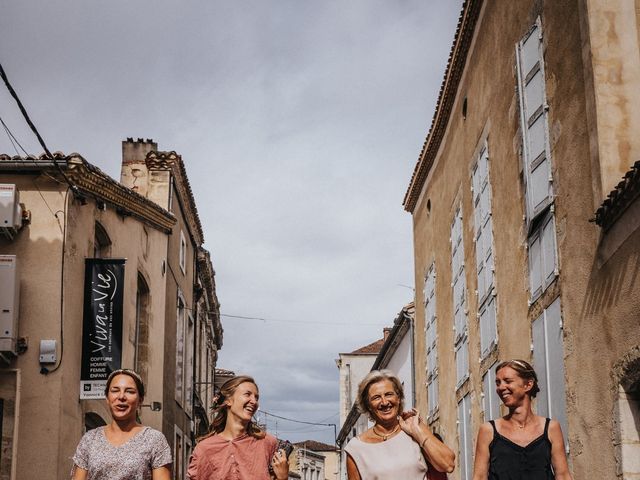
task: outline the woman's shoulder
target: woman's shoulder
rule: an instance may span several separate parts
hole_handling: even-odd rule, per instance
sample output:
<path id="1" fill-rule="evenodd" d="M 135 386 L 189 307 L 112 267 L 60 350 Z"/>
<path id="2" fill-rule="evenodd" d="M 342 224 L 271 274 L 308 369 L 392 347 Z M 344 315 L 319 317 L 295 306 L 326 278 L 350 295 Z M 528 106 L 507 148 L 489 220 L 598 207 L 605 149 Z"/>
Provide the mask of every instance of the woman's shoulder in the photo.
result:
<path id="1" fill-rule="evenodd" d="M 148 426 L 143 426 L 143 430 L 139 433 L 147 439 L 154 441 L 160 441 L 165 442 L 167 441 L 165 435 L 160 431 Z"/>
<path id="2" fill-rule="evenodd" d="M 81 443 L 92 443 L 100 440 L 105 437 L 103 432 L 105 427 L 101 426 L 90 430 L 84 433 L 81 439 Z"/>

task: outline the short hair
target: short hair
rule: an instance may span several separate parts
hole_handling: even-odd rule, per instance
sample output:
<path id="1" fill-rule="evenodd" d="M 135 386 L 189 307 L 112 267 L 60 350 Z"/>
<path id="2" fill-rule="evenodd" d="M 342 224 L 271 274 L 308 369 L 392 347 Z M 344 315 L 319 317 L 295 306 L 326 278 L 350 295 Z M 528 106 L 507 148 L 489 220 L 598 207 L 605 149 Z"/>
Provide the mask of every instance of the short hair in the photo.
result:
<path id="1" fill-rule="evenodd" d="M 114 378 L 118 375 L 126 375 L 132 378 L 135 382 L 139 397 L 141 401 L 144 399 L 145 393 L 145 388 L 142 379 L 138 373 L 133 370 L 124 368 L 126 369 L 118 369 L 111 372 L 107 379 L 107 382 L 105 388 L 105 396 L 107 396 L 109 391 L 110 386 Z"/>
<path id="2" fill-rule="evenodd" d="M 532 365 L 525 361 L 520 359 L 514 359 L 512 360 L 504 361 L 498 364 L 495 369 L 495 373 L 504 368 L 509 367 L 516 371 L 517 375 L 524 380 L 531 380 L 533 383 L 532 389 L 528 392 L 531 398 L 535 398 L 540 389 L 538 383 L 537 375 Z"/>
<path id="3" fill-rule="evenodd" d="M 358 393 L 356 401 L 358 409 L 361 413 L 367 414 L 371 418 L 373 418 L 373 411 L 369 402 L 369 389 L 371 385 L 386 380 L 390 381 L 394 388 L 395 392 L 399 398 L 399 414 L 404 410 L 404 395 L 402 383 L 393 371 L 386 369 L 381 370 L 373 370 L 369 372 L 359 384 L 358 389 Z"/>

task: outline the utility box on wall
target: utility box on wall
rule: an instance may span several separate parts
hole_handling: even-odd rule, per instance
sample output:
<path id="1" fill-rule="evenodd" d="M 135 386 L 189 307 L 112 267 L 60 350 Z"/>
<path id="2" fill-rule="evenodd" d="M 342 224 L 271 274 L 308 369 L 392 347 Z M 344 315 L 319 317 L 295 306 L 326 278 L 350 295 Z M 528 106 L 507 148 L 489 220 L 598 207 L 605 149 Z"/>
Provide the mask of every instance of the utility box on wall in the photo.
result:
<path id="1" fill-rule="evenodd" d="M 0 255 L 0 289 L 0 353 L 10 352 L 17 355 L 18 322 L 19 292 L 19 278 L 17 262 L 17 257 L 14 255 Z"/>
<path id="2" fill-rule="evenodd" d="M 15 184 L 0 184 L 0 227 L 18 228 L 21 224 L 21 210 L 19 198 L 19 192 Z"/>

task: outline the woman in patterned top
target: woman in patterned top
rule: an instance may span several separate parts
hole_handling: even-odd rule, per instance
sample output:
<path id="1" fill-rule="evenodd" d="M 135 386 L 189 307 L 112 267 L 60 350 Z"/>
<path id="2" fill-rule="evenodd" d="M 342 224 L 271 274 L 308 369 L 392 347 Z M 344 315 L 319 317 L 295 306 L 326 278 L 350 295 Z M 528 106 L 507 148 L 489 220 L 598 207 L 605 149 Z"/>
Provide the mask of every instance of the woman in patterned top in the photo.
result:
<path id="1" fill-rule="evenodd" d="M 140 377 L 136 372 L 126 369 L 120 369 L 111 373 L 108 378 L 105 390 L 106 399 L 113 420 L 109 425 L 88 431 L 82 438 L 73 457 L 74 466 L 72 472 L 72 480 L 170 480 L 170 468 L 172 461 L 170 448 L 163 434 L 155 429 L 138 424 L 136 413 L 144 398 L 144 385 Z"/>
<path id="2" fill-rule="evenodd" d="M 477 438 L 473 480 L 571 480 L 564 445 L 563 435 L 558 421 L 536 415 L 532 409 L 532 400 L 539 391 L 537 376 L 532 366 L 524 360 L 510 360 L 497 365 L 495 370 L 496 380 L 496 392 L 509 412 L 504 417 L 484 423 L 479 430 Z"/>
<path id="3" fill-rule="evenodd" d="M 214 415 L 209 434 L 200 439 L 192 454 L 187 475 L 190 480 L 287 480 L 289 471 L 287 456 L 283 449 L 278 449 L 278 440 L 260 429 L 251 419 L 258 409 L 259 392 L 255 381 L 250 376 L 237 376 L 225 382 L 221 387 L 219 395 L 214 398 Z M 273 475 L 268 471 L 271 464 Z"/>

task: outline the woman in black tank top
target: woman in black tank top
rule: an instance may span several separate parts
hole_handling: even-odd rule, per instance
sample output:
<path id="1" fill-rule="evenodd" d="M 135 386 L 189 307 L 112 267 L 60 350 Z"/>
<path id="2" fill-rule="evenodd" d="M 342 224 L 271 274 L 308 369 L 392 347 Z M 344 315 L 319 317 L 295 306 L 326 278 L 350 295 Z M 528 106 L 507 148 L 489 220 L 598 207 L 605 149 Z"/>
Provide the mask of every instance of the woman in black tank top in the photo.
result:
<path id="1" fill-rule="evenodd" d="M 539 390 L 536 373 L 529 363 L 522 360 L 513 360 L 499 364 L 496 368 L 496 391 L 509 413 L 500 419 L 489 421 L 481 426 L 477 437 L 473 480 L 572 480 L 568 467 L 561 428 L 557 421 L 535 415 L 531 407 L 532 400 Z"/>

